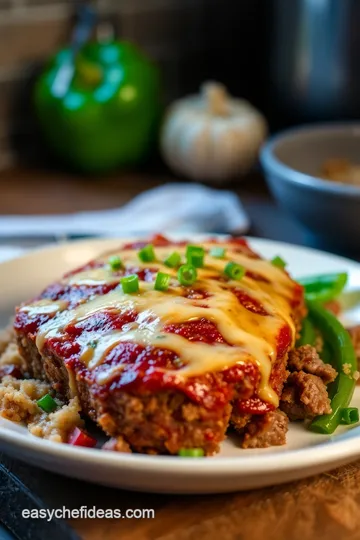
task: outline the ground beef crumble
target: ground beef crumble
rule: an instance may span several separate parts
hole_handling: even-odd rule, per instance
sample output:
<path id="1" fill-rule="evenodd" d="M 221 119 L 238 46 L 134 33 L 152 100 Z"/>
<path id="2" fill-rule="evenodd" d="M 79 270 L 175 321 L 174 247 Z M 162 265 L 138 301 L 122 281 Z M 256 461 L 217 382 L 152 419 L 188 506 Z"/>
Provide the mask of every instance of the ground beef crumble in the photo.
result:
<path id="1" fill-rule="evenodd" d="M 291 351 L 290 351 L 288 359 L 288 369 L 291 371 L 300 371 L 320 377 L 325 384 L 328 384 L 336 379 L 337 373 L 335 369 L 329 364 L 323 362 L 315 348 L 310 345 L 305 345 Z"/>
<path id="2" fill-rule="evenodd" d="M 286 434 L 288 430 L 288 417 L 282 412 L 277 410 L 263 415 L 259 415 L 246 425 L 242 444 L 242 448 L 246 449 L 257 448 L 267 448 L 265 447 L 284 445 L 286 442 Z"/>
<path id="3" fill-rule="evenodd" d="M 331 413 L 331 406 L 326 385 L 335 380 L 337 373 L 335 369 L 330 365 L 323 362 L 315 348 L 309 345 L 306 345 L 294 350 L 289 353 L 288 368 L 291 372 L 285 385 L 281 398 L 280 407 L 287 415 L 292 420 L 296 420 L 312 418 L 318 415 L 327 414 Z"/>
<path id="4" fill-rule="evenodd" d="M 302 371 L 298 371 L 290 374 L 281 397 L 280 407 L 287 415 L 292 420 L 296 420 L 310 418 L 320 415 L 331 413 L 331 407 L 326 386 L 320 377 Z"/>

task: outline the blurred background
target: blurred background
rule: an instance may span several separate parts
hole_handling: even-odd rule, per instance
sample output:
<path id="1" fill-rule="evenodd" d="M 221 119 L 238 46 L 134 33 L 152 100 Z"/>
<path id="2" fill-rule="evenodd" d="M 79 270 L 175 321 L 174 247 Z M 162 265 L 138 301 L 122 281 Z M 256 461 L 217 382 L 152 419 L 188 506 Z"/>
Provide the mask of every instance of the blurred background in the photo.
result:
<path id="1" fill-rule="evenodd" d="M 159 67 L 163 82 L 163 97 L 166 104 L 189 93 L 197 92 L 201 83 L 209 78 L 225 82 L 232 93 L 249 99 L 263 109 L 268 98 L 265 88 L 267 47 L 266 40 L 268 2 L 263 0 L 224 0 L 220 3 L 216 0 L 99 0 L 92 4 L 98 12 L 99 21 L 112 24 L 117 35 L 138 45 Z M 68 0 L 0 0 L 0 111 L 1 125 L 0 164 L 2 168 L 14 162 L 17 157 L 23 157 L 34 144 L 31 108 L 29 104 L 34 77 L 51 55 L 69 42 L 80 2 Z"/>
<path id="2" fill-rule="evenodd" d="M 223 190 L 228 190 L 240 200 L 249 225 L 232 231 L 225 222 L 214 227 L 218 232 L 242 232 L 342 251 L 360 249 L 357 216 L 360 207 L 358 157 L 358 131 L 353 123 L 341 124 L 341 130 L 330 127 L 314 135 L 311 125 L 315 122 L 354 121 L 360 116 L 360 80 L 358 69 L 360 6 L 358 0 L 121 0 L 99 0 L 91 2 L 63 0 L 0 0 L 0 211 L 1 215 L 54 214 L 119 207 L 147 189 L 174 182 L 181 182 L 185 191 L 189 181 Z M 259 164 L 259 152 L 267 137 L 286 128 L 307 124 L 310 131 L 289 135 L 262 157 L 262 173 Z M 22 235 L 22 229 L 0 220 L 3 243 Z M 342 214 L 335 231 L 323 226 L 333 212 Z"/>

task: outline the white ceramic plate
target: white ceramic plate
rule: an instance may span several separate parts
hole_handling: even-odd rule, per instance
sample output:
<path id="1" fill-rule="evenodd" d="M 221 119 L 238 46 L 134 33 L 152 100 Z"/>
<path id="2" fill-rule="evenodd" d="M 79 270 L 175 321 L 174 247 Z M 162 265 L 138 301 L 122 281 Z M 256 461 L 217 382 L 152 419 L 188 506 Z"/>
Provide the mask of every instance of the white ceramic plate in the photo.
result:
<path id="1" fill-rule="evenodd" d="M 177 493 L 204 493 L 227 492 L 267 486 L 286 482 L 319 473 L 350 461 L 360 456 L 360 427 L 340 428 L 332 437 L 310 433 L 302 424 L 291 424 L 287 446 L 255 450 L 242 450 L 237 445 L 236 438 L 226 440 L 222 445 L 220 454 L 212 458 L 194 459 L 160 456 L 132 455 L 81 448 L 53 443 L 31 436 L 24 428 L 0 418 L 0 449 L 27 462 L 55 472 L 107 485 L 145 491 Z M 44 287 L 67 271 L 85 262 L 98 254 L 119 244 L 119 240 L 112 239 L 69 243 L 34 251 L 19 258 L 0 264 L 0 325 L 6 323 L 16 304 L 36 294 Z M 347 271 L 350 277 L 346 300 L 345 319 L 347 323 L 360 322 L 360 265 L 352 261 L 314 250 L 266 240 L 250 239 L 251 245 L 266 258 L 279 254 L 288 262 L 290 272 L 296 277 L 334 271 Z M 353 399 L 353 406 L 360 406 L 360 388 L 358 388 Z"/>

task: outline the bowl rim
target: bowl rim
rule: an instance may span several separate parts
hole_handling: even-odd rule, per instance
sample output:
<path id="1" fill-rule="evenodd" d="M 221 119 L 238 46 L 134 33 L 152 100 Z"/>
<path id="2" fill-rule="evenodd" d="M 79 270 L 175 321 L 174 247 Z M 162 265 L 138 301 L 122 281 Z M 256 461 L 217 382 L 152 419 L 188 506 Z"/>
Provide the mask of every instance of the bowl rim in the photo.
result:
<path id="1" fill-rule="evenodd" d="M 293 127 L 281 131 L 268 139 L 261 148 L 259 157 L 262 168 L 281 177 L 283 180 L 305 186 L 311 189 L 343 196 L 354 198 L 360 198 L 360 188 L 346 183 L 334 182 L 325 179 L 319 178 L 297 170 L 285 164 L 275 156 L 274 151 L 277 145 L 291 136 L 304 132 L 329 131 L 337 131 L 349 129 L 358 130 L 360 135 L 360 121 L 350 121 L 346 122 L 328 122 L 302 125 Z"/>

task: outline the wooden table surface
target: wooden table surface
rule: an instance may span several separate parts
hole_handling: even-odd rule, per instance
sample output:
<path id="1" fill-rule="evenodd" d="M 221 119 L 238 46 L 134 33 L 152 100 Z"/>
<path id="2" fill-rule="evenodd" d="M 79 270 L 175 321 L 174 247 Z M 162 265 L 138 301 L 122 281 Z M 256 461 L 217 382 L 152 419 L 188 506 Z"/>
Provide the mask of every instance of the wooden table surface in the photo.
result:
<path id="1" fill-rule="evenodd" d="M 67 539 L 80 537 L 86 540 L 208 540 L 220 538 L 224 540 L 327 540 L 338 539 L 351 540 L 360 539 L 360 461 L 328 473 L 290 484 L 250 492 L 203 496 L 183 496 L 134 493 L 97 486 L 39 470 L 5 456 L 0 456 L 0 481 L 2 471 L 11 470 L 14 475 L 9 481 L 9 485 L 0 484 L 0 519 L 22 539 Z M 85 180 L 59 173 L 18 170 L 1 173 L 0 178 L 0 214 L 58 213 L 120 206 L 142 191 L 169 179 L 168 175 L 128 174 L 104 180 Z M 251 234 L 300 244 L 313 245 L 315 239 L 273 203 L 258 174 L 235 187 L 252 221 Z M 155 519 L 129 520 L 72 520 L 68 528 L 65 524 L 37 522 L 25 523 L 19 516 L 20 508 L 31 504 L 53 508 L 79 508 L 83 505 L 118 509 L 139 508 L 155 509 Z M 20 482 L 26 486 L 26 491 L 20 489 Z M 24 498 L 17 498 L 20 492 Z"/>

